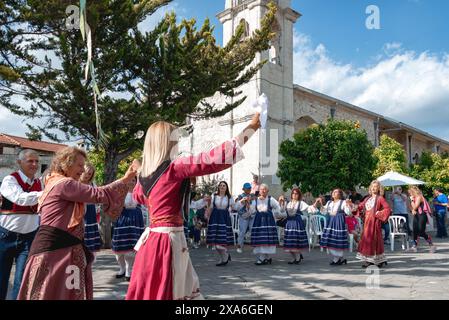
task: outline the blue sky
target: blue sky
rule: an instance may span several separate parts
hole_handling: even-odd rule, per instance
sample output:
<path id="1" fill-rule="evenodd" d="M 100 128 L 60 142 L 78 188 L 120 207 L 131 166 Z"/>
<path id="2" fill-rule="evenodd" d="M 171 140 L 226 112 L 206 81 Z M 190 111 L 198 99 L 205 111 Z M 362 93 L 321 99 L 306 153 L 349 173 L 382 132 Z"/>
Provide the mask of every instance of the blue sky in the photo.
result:
<path id="1" fill-rule="evenodd" d="M 449 53 L 449 1 L 445 0 L 306 0 L 292 0 L 292 8 L 299 12 L 303 15 L 295 26 L 295 30 L 308 35 L 317 43 L 323 43 L 329 50 L 331 57 L 343 63 L 352 63 L 358 66 L 363 66 L 372 62 L 373 58 L 382 50 L 384 43 L 402 42 L 404 48 L 419 51 L 430 51 L 436 54 Z M 207 16 L 216 27 L 215 34 L 221 44 L 222 36 L 222 30 L 221 25 L 215 15 L 224 9 L 224 0 L 175 0 L 176 10 L 180 16 L 189 18 L 194 16 L 200 24 Z M 377 5 L 380 11 L 381 30 L 368 30 L 365 26 L 365 21 L 368 15 L 364 12 L 369 5 Z"/>
<path id="2" fill-rule="evenodd" d="M 449 0 L 291 0 L 291 7 L 303 15 L 294 26 L 294 83 L 299 84 L 417 127 L 434 135 L 449 140 Z M 174 0 L 168 9 L 175 9 L 179 17 L 196 18 L 199 26 L 208 16 L 215 27 L 215 33 L 218 43 L 222 43 L 222 28 L 215 14 L 224 10 L 225 0 Z M 369 30 L 366 26 L 366 20 L 369 15 L 365 11 L 369 5 L 378 6 L 380 13 L 380 30 Z M 158 13 L 163 14 L 167 8 Z"/>
<path id="3" fill-rule="evenodd" d="M 449 0 L 292 0 L 292 8 L 302 14 L 294 28 L 294 82 L 312 89 L 349 102 L 409 124 L 449 141 Z M 196 18 L 199 27 L 207 16 L 215 27 L 215 33 L 218 43 L 222 43 L 222 28 L 215 14 L 224 10 L 225 0 L 174 0 L 170 5 L 159 10 L 140 27 L 150 29 L 168 10 L 175 10 L 180 18 Z M 0 115 L 0 131 L 21 135 L 25 134 L 26 128 L 21 119 L 1 110 Z M 365 12 L 368 5 L 376 5 L 380 11 L 380 30 L 368 30 L 364 24 L 368 16 Z"/>

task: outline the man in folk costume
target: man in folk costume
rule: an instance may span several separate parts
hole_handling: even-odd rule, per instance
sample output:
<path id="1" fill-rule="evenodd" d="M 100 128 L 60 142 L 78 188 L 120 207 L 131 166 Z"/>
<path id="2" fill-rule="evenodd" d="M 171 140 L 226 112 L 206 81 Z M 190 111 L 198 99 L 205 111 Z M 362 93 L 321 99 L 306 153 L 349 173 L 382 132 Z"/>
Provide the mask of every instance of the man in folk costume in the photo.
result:
<path id="1" fill-rule="evenodd" d="M 261 126 L 258 112 L 242 133 L 233 139 L 222 144 L 209 151 L 195 156 L 183 157 L 173 160 L 169 156 L 176 153 L 177 141 L 172 141 L 171 137 L 175 134 L 176 127 L 166 122 L 158 122 L 151 125 L 147 132 L 144 146 L 142 166 L 139 181 L 134 191 L 134 197 L 138 202 L 147 206 L 150 214 L 151 228 L 147 228 L 135 248 L 137 251 L 131 280 L 126 297 L 127 300 L 162 300 L 195 299 L 202 298 L 199 288 L 199 279 L 192 265 L 187 248 L 186 239 L 183 234 L 183 222 L 185 218 L 182 213 L 188 214 L 188 207 L 190 200 L 190 178 L 216 173 L 231 167 L 235 163 L 243 157 L 240 147 L 244 145 L 249 138 Z"/>
<path id="2" fill-rule="evenodd" d="M 386 222 L 390 216 L 391 210 L 387 202 L 383 196 L 383 189 L 379 181 L 375 180 L 370 184 L 369 191 L 369 196 L 363 202 L 358 205 L 358 210 L 364 218 L 363 230 L 357 255 L 357 259 L 364 261 L 363 267 L 366 268 L 371 265 L 377 265 L 378 267 L 382 267 L 387 264 L 387 260 L 384 254 L 384 244 L 382 236 L 382 223 Z"/>
<path id="3" fill-rule="evenodd" d="M 0 192 L 3 198 L 0 213 L 0 300 L 6 299 L 11 269 L 14 261 L 16 262 L 15 274 L 11 296 L 15 301 L 19 291 L 30 247 L 39 226 L 39 217 L 37 213 L 37 208 L 38 198 L 42 193 L 42 186 L 40 180 L 34 177 L 39 167 L 39 156 L 37 152 L 33 150 L 27 149 L 20 151 L 17 162 L 19 166 L 19 170 L 4 178 L 0 188 Z"/>

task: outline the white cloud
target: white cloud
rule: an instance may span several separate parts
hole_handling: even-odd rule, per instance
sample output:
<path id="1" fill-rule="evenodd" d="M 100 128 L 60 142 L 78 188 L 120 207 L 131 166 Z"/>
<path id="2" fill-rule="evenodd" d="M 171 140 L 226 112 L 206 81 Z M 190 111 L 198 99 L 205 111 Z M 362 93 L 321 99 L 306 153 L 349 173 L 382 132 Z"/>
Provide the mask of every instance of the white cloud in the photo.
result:
<path id="1" fill-rule="evenodd" d="M 302 34 L 295 34 L 294 43 L 294 81 L 298 84 L 381 114 L 411 125 L 439 137 L 449 140 L 449 54 L 438 56 L 428 52 L 419 53 L 409 50 L 405 50 L 400 43 L 388 43 L 384 45 L 374 64 L 363 68 L 356 67 L 351 64 L 343 64 L 331 59 L 323 44 L 313 45 L 309 36 Z"/>
<path id="2" fill-rule="evenodd" d="M 183 18 L 184 13 L 185 14 L 186 10 L 180 6 L 178 2 L 172 2 L 165 6 L 160 8 L 150 16 L 149 16 L 142 22 L 137 26 L 141 32 L 148 32 L 153 30 L 157 25 L 165 16 L 168 13 L 174 11 L 177 15 L 178 20 Z"/>

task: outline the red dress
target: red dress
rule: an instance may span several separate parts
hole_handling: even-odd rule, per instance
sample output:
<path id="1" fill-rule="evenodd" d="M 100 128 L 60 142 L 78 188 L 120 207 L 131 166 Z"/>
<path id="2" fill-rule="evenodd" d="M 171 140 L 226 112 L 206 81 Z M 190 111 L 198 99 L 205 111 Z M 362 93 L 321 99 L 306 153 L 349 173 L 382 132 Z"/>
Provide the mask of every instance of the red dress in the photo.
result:
<path id="1" fill-rule="evenodd" d="M 149 211 L 151 232 L 146 240 L 139 248 L 136 255 L 131 280 L 126 297 L 127 300 L 158 300 L 191 299 L 199 297 L 199 281 L 191 263 L 183 230 L 183 218 L 181 214 L 181 207 L 180 194 L 183 180 L 190 177 L 202 176 L 219 172 L 228 168 L 243 157 L 236 141 L 228 141 L 208 152 L 195 156 L 180 158 L 172 162 L 157 182 L 147 198 L 143 194 L 142 186 L 138 183 L 134 191 L 134 198 L 139 202 L 146 205 Z"/>
<path id="2" fill-rule="evenodd" d="M 381 196 L 376 196 L 375 198 L 369 197 L 359 204 L 358 208 L 359 212 L 364 211 L 364 224 L 358 251 L 357 258 L 364 261 L 375 264 L 379 264 L 386 261 L 386 258 L 384 254 L 384 247 L 382 233 L 382 223 L 386 222 L 390 216 L 391 210 L 386 200 Z M 377 216 L 375 212 L 379 212 Z"/>

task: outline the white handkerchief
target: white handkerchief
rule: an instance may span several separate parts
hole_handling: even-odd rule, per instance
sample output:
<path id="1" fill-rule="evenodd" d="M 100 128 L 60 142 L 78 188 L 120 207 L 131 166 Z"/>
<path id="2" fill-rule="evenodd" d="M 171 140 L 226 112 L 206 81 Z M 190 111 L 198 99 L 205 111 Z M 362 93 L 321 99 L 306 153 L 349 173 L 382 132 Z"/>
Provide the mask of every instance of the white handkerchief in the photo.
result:
<path id="1" fill-rule="evenodd" d="M 255 111 L 260 113 L 260 117 L 261 127 L 262 129 L 266 129 L 267 118 L 268 116 L 268 111 L 269 103 L 268 98 L 265 93 L 262 93 L 257 100 L 253 102 L 252 106 L 255 110 Z"/>

